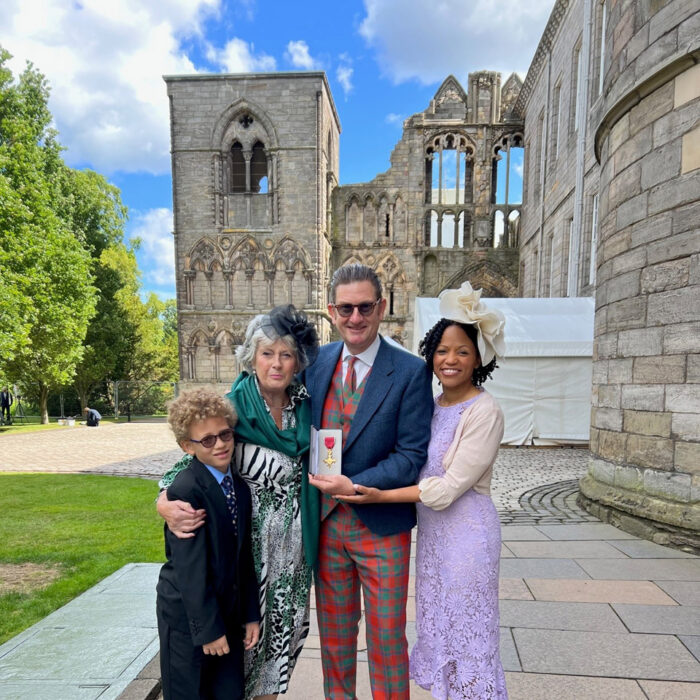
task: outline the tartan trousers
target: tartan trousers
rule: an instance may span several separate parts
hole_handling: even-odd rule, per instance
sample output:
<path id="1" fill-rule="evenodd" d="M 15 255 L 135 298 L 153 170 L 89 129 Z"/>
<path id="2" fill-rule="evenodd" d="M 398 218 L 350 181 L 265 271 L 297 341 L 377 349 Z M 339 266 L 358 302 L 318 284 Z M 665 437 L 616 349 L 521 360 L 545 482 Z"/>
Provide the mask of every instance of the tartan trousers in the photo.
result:
<path id="1" fill-rule="evenodd" d="M 405 632 L 410 550 L 410 531 L 388 536 L 374 535 L 358 518 L 350 506 L 340 503 L 321 523 L 318 569 L 315 586 L 325 693 L 326 700 L 352 700 L 356 698 L 356 674 L 357 640 L 361 612 L 360 591 L 361 586 L 365 604 L 367 649 L 373 700 L 409 700 L 408 650 Z"/>

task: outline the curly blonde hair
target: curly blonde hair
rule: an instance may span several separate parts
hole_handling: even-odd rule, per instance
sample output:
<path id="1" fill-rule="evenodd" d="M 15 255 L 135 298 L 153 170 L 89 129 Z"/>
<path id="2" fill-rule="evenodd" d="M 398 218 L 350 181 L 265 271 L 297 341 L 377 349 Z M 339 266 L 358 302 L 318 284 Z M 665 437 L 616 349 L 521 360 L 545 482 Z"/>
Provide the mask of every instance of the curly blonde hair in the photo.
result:
<path id="1" fill-rule="evenodd" d="M 235 411 L 231 403 L 211 389 L 203 388 L 198 388 L 183 392 L 175 399 L 168 403 L 168 422 L 179 445 L 190 438 L 189 431 L 192 424 L 197 421 L 201 421 L 211 417 L 221 417 L 226 419 L 230 427 L 234 428 L 238 419 Z"/>

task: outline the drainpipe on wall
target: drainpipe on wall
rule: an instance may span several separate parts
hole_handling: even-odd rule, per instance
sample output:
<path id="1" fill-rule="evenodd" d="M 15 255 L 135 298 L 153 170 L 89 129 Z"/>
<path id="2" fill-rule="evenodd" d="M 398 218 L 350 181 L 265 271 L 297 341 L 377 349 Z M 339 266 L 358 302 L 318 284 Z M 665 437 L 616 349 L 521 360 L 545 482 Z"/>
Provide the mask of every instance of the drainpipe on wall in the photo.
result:
<path id="1" fill-rule="evenodd" d="M 579 261 L 583 223 L 585 154 L 588 113 L 588 91 L 590 76 L 590 55 L 592 24 L 592 13 L 591 0 L 584 0 L 583 13 L 584 27 L 581 50 L 581 77 L 577 85 L 577 99 L 580 106 L 578 113 L 576 153 L 573 223 L 568 264 L 567 287 L 567 296 L 572 297 L 578 295 L 579 281 Z"/>
<path id="2" fill-rule="evenodd" d="M 542 265 L 544 257 L 542 253 L 543 249 L 545 212 L 545 187 L 547 179 L 546 174 L 548 162 L 548 149 L 549 141 L 548 137 L 550 102 L 551 96 L 551 46 L 547 54 L 547 71 L 546 98 L 542 131 L 542 151 L 540 155 L 540 201 L 539 205 L 540 209 L 540 216 L 538 242 L 538 262 L 536 274 L 536 287 L 535 296 L 539 297 L 541 292 Z"/>

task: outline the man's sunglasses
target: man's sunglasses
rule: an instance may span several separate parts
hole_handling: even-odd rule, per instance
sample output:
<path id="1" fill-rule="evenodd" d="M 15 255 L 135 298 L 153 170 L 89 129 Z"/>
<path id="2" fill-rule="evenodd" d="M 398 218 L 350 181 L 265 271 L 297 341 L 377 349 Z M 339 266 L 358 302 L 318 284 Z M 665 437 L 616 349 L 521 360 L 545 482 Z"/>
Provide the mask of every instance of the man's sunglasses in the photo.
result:
<path id="1" fill-rule="evenodd" d="M 377 300 L 373 302 L 365 302 L 358 304 L 351 304 L 347 303 L 343 304 L 331 304 L 340 316 L 345 317 L 350 317 L 356 308 L 362 316 L 370 316 L 381 300 Z"/>
<path id="2" fill-rule="evenodd" d="M 200 440 L 189 438 L 190 442 L 201 444 L 204 448 L 210 448 L 214 447 L 218 439 L 225 443 L 233 440 L 234 432 L 231 428 L 223 430 L 216 435 L 208 435 Z"/>

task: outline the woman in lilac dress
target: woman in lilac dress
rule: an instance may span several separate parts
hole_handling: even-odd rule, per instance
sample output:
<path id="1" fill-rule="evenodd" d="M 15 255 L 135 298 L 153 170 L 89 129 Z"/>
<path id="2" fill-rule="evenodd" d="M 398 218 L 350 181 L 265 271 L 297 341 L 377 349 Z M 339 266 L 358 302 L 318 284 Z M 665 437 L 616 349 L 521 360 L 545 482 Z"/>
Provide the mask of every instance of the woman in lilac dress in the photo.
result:
<path id="1" fill-rule="evenodd" d="M 503 355 L 503 315 L 480 302 L 481 290 L 473 291 L 468 281 L 461 289 L 444 292 L 440 298 L 442 319 L 428 332 L 419 349 L 442 386 L 442 393 L 436 397 L 428 457 L 417 486 L 383 491 L 356 485 L 358 495 L 338 498 L 356 503 L 417 501 L 418 525 L 416 564 L 416 615 L 417 641 L 410 656 L 411 678 L 439 700 L 502 700 L 508 698 L 499 653 L 498 575 L 501 539 L 499 517 L 490 496 L 491 473 L 503 432 L 503 413 L 494 398 L 480 387 L 496 366 L 496 355 Z"/>

